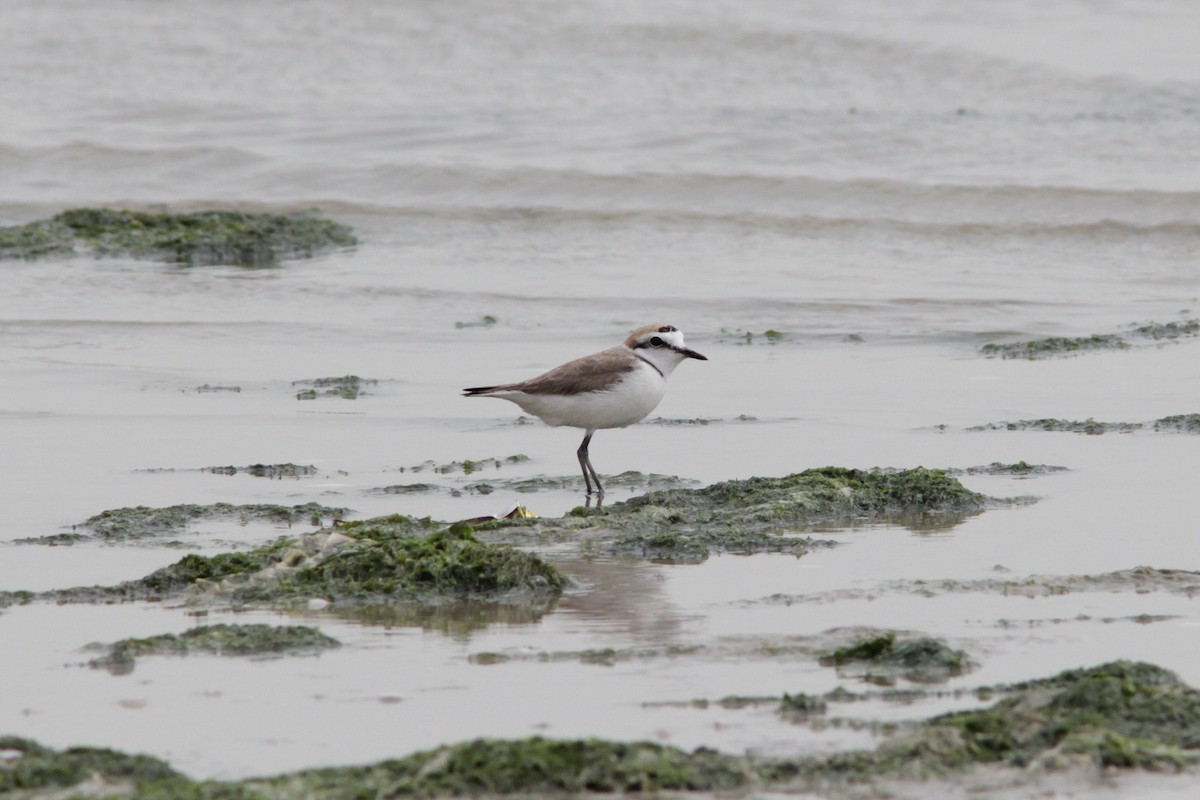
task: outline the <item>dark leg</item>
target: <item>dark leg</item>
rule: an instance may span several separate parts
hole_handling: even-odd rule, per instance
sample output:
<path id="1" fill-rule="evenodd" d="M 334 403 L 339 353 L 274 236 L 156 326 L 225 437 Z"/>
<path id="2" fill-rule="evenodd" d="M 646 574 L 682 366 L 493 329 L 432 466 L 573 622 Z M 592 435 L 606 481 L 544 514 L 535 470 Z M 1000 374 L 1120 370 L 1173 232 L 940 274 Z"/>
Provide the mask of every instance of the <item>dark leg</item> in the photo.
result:
<path id="1" fill-rule="evenodd" d="M 599 478 L 590 461 L 588 449 L 594 431 L 589 430 L 585 436 L 577 452 L 579 461 L 585 480 L 588 495 L 595 494 L 600 498 L 605 494 L 601 484 Z M 592 484 L 594 480 L 595 490 L 593 491 Z"/>

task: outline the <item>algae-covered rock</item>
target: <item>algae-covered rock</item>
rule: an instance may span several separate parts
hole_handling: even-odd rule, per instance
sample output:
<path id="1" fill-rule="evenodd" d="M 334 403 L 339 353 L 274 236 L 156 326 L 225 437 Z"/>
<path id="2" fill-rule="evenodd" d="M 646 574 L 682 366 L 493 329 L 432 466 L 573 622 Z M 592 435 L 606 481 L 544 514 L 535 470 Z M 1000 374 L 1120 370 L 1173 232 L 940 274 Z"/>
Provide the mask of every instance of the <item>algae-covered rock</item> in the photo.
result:
<path id="1" fill-rule="evenodd" d="M 668 514 L 668 521 L 697 525 L 716 523 L 738 524 L 744 527 L 764 529 L 783 525 L 810 524 L 834 519 L 924 513 L 979 511 L 986 505 L 986 498 L 965 488 L 955 479 L 938 470 L 919 468 L 899 471 L 867 470 L 828 467 L 777 478 L 754 478 L 721 482 L 701 489 L 679 489 L 651 492 L 614 505 L 606 515 L 656 517 L 659 510 Z"/>
<path id="2" fill-rule="evenodd" d="M 943 642 L 928 637 L 898 638 L 895 633 L 887 632 L 878 635 L 861 639 L 850 645 L 838 648 L 820 658 L 820 663 L 827 666 L 836 666 L 873 683 L 892 684 L 897 676 L 919 683 L 943 682 L 973 668 L 974 664 L 964 651 L 952 649 Z"/>
<path id="3" fill-rule="evenodd" d="M 307 523 L 324 518 L 338 519 L 349 513 L 349 509 L 328 507 L 312 502 L 290 506 L 271 504 L 246 504 L 236 505 L 225 503 L 205 505 L 185 504 L 161 508 L 135 507 L 104 511 L 86 520 L 83 525 L 99 537 L 109 541 L 131 539 L 170 533 L 177 533 L 196 521 L 206 519 L 236 519 L 242 522 L 263 521 L 286 525 Z"/>
<path id="4" fill-rule="evenodd" d="M 492 597 L 517 592 L 536 594 L 558 594 L 566 586 L 566 578 L 557 569 L 533 555 L 507 547 L 487 544 L 476 539 L 469 525 L 458 525 L 423 536 L 397 535 L 394 522 L 366 523 L 343 526 L 342 533 L 353 541 L 293 570 L 276 572 L 274 579 L 236 588 L 235 595 L 244 600 L 274 600 L 292 597 L 321 597 L 333 602 L 437 596 L 465 598 Z"/>
<path id="5" fill-rule="evenodd" d="M 250 781 L 248 787 L 270 796 L 338 797 L 403 796 L 432 797 L 467 796 L 653 792 L 663 790 L 721 791 L 744 786 L 755 774 L 747 759 L 704 749 L 688 752 L 662 744 L 647 742 L 625 743 L 593 739 L 553 740 L 536 737 L 516 740 L 482 739 L 448 746 L 367 767 L 308 771 L 266 782 Z"/>
<path id="6" fill-rule="evenodd" d="M 992 500 L 969 490 L 943 471 L 922 468 L 894 471 L 826 467 L 778 478 L 759 477 L 721 482 L 700 489 L 680 488 L 653 491 L 598 509 L 577 508 L 562 519 L 495 523 L 491 528 L 523 527 L 542 535 L 557 535 L 579 539 L 613 554 L 686 561 L 704 560 L 711 551 L 743 553 L 766 552 L 805 553 L 814 548 L 833 544 L 791 535 L 808 527 L 842 521 L 895 520 L 910 523 L 936 518 L 952 520 L 981 512 Z"/>
<path id="7" fill-rule="evenodd" d="M 143 539 L 181 533 L 194 523 L 202 520 L 231 519 L 245 523 L 257 521 L 286 525 L 305 523 L 320 525 L 321 518 L 338 519 L 348 514 L 350 509 L 327 507 L 313 502 L 290 506 L 271 504 L 241 504 L 217 503 L 207 505 L 183 504 L 166 507 L 128 507 L 103 511 L 76 526 L 90 532 L 86 535 L 77 532 L 16 540 L 25 544 L 69 544 L 91 538 L 101 539 L 109 543 Z"/>
<path id="8" fill-rule="evenodd" d="M 418 494 L 431 493 L 439 491 L 438 485 L 427 483 L 412 483 L 410 484 L 398 484 L 380 487 L 368 490 L 368 492 L 374 494 L 395 495 Z"/>
<path id="9" fill-rule="evenodd" d="M 378 384 L 378 379 L 365 379 L 353 374 L 348 374 L 343 376 L 293 381 L 291 385 L 307 387 L 296 393 L 297 400 L 314 400 L 320 397 L 336 397 L 352 400 L 356 399 L 361 395 L 367 394 L 364 387 Z"/>
<path id="10" fill-rule="evenodd" d="M 36 599 L 36 594 L 28 591 L 12 591 L 4 590 L 0 592 L 0 609 L 13 605 L 20 605 L 29 603 Z"/>
<path id="11" fill-rule="evenodd" d="M 785 693 L 778 703 L 778 710 L 781 715 L 792 720 L 805 720 L 813 716 L 825 714 L 828 706 L 825 698 L 804 693 L 790 694 Z"/>
<path id="12" fill-rule="evenodd" d="M 1099 350 L 1126 349 L 1130 346 L 1121 335 L 1114 334 L 1098 334 L 1084 337 L 1052 337 L 1038 340 L 998 344 L 992 343 L 986 344 L 980 349 L 983 355 L 990 357 L 1037 359 L 1057 355 L 1073 354 L 1086 351 Z"/>
<path id="13" fill-rule="evenodd" d="M 941 715 L 915 725 L 871 751 L 855 751 L 764 764 L 760 773 L 765 781 L 803 787 L 870 783 L 881 780 L 926 779 L 960 773 L 984 765 L 998 765 L 1014 770 L 1014 777 L 1073 764 L 1098 771 L 1113 768 L 1182 769 L 1200 762 L 1200 692 L 1182 683 L 1173 673 L 1153 665 L 1120 661 L 1092 668 L 1066 671 L 1056 676 L 990 690 L 1007 696 L 990 707 Z"/>
<path id="14" fill-rule="evenodd" d="M 127 674 L 133 670 L 135 658 L 148 655 L 184 655 L 200 653 L 227 656 L 259 656 L 271 654 L 313 653 L 340 646 L 338 641 L 309 626 L 274 626 L 262 624 L 218 624 L 196 627 L 179 634 L 164 634 L 152 637 L 124 639 L 107 646 L 105 654 L 89 662 L 91 666 L 106 669 L 115 674 Z"/>
<path id="15" fill-rule="evenodd" d="M 498 491 L 526 493 L 584 487 L 584 482 L 579 475 L 569 476 L 533 476 L 518 478 L 490 478 L 465 484 L 461 490 L 468 493 L 486 495 Z M 609 489 L 624 488 L 657 489 L 674 488 L 697 483 L 680 477 L 653 473 L 647 474 L 632 470 L 605 477 L 605 484 Z"/>
<path id="16" fill-rule="evenodd" d="M 62 602 L 100 602 L 118 600 L 161 600 L 184 596 L 240 605 L 294 606 L 316 601 L 337 605 L 350 605 L 502 599 L 520 597 L 557 597 L 568 581 L 554 566 L 529 553 L 476 540 L 470 527 L 462 524 L 432 532 L 432 521 L 397 515 L 350 523 L 296 537 L 283 537 L 254 550 L 205 556 L 191 554 L 143 578 L 109 587 L 86 587 L 52 591 L 40 596 Z"/>
<path id="17" fill-rule="evenodd" d="M 775 345 L 792 338 L 789 334 L 775 329 L 768 329 L 760 333 L 740 328 L 720 328 L 718 341 L 724 342 L 728 341 L 738 345 L 766 344 Z"/>
<path id="18" fill-rule="evenodd" d="M 1200 320 L 1194 319 L 1189 319 L 1182 322 L 1160 323 L 1151 323 L 1134 328 L 1131 333 L 1139 337 L 1151 339 L 1157 341 L 1164 340 L 1172 340 L 1200 335 Z"/>
<path id="19" fill-rule="evenodd" d="M 702 748 L 692 752 L 652 742 L 623 743 L 595 739 L 551 740 L 536 737 L 516 740 L 481 739 L 447 746 L 368 766 L 308 770 L 276 777 L 233 782 L 195 782 L 185 778 L 157 759 L 89 748 L 54 751 L 22 738 L 2 737 L 0 749 L 12 752 L 15 758 L 0 764 L 0 791 L 75 788 L 90 779 L 103 778 L 104 796 L 147 800 L 252 800 L 352 800 L 356 798 L 606 794 L 667 791 L 703 791 L 708 793 L 739 788 L 754 780 L 755 772 L 750 760 Z M 32 793 L 35 797 L 50 797 L 50 793 Z"/>
<path id="20" fill-rule="evenodd" d="M 241 467 L 231 465 L 223 466 L 206 467 L 202 471 L 220 475 L 230 475 L 244 474 L 256 477 L 263 477 L 273 479 L 311 477 L 318 474 L 318 469 L 312 465 L 303 465 L 290 463 L 282 464 L 253 464 Z"/>
<path id="21" fill-rule="evenodd" d="M 1083 757 L 1099 767 L 1131 767 L 1179 769 L 1186 763 L 1195 763 L 1200 752 L 1200 692 L 1182 683 L 1174 673 L 1149 664 L 1120 661 L 1093 668 L 1067 671 L 1051 678 L 1032 681 L 1011 687 L 1011 695 L 986 710 L 953 713 L 928 721 L 928 730 L 948 729 L 958 732 L 964 752 L 974 761 L 1001 761 L 1018 767 L 1059 758 Z"/>
<path id="22" fill-rule="evenodd" d="M 717 792 L 755 787 L 838 796 L 877 796 L 871 785 L 967 774 L 979 767 L 1003 769 L 1011 785 L 1047 769 L 1078 765 L 1097 773 L 1119 769 L 1184 770 L 1200 762 L 1200 692 L 1182 683 L 1173 673 L 1153 665 L 1120 661 L 1092 668 L 1067 671 L 1053 677 L 990 689 L 1004 697 L 989 707 L 945 714 L 908 726 L 875 749 L 791 758 L 741 757 L 702 748 L 689 752 L 657 743 L 529 738 L 513 740 L 482 739 L 446 746 L 367 766 L 317 769 L 239 782 L 191 782 L 157 759 L 91 748 L 55 751 L 18 737 L 0 737 L 0 791 L 28 790 L 26 797 L 57 797 L 97 776 L 103 779 L 105 796 L 149 798 L 234 798 L 340 800 L 368 797 L 518 796 L 669 791 Z M 796 695 L 781 712 L 799 717 L 822 713 L 833 694 L 820 698 Z M 741 699 L 725 707 L 740 707 Z"/>
<path id="23" fill-rule="evenodd" d="M 993 462 L 987 465 L 979 465 L 963 468 L 948 468 L 944 471 L 949 475 L 967 474 L 972 475 L 982 474 L 987 475 L 1023 477 L 1050 474 L 1068 471 L 1068 467 L 1062 466 L 1039 464 L 1030 464 L 1024 461 L 1012 463 Z"/>
<path id="24" fill-rule="evenodd" d="M 347 226 L 309 214 L 278 215 L 221 210 L 179 214 L 84 208 L 65 211 L 48 220 L 0 229 L 0 258 L 23 259 L 70 255 L 80 251 L 99 256 L 121 256 L 193 265 L 263 265 L 293 258 L 313 256 L 328 249 L 355 245 L 357 240 Z"/>
<path id="25" fill-rule="evenodd" d="M 103 748 L 77 747 L 56 751 L 26 739 L 12 736 L 0 736 L 0 750 L 6 757 L 0 760 L 0 794 L 23 792 L 32 797 L 67 797 L 61 790 L 75 787 L 97 776 L 111 784 L 116 797 L 132 797 L 138 784 L 182 780 L 182 776 L 162 760 L 144 755 L 130 755 Z"/>
<path id="26" fill-rule="evenodd" d="M 1089 435 L 1099 435 L 1107 433 L 1131 433 L 1139 431 L 1200 434 L 1200 413 L 1174 415 L 1147 422 L 1104 422 L 1091 419 L 1082 421 L 1058 419 L 1032 419 L 989 423 L 968 428 L 967 431 L 981 431 L 998 430 L 1021 431 L 1028 430 L 1081 433 Z"/>
<path id="27" fill-rule="evenodd" d="M 1156 341 L 1171 341 L 1200 335 L 1200 320 L 1190 319 L 1182 322 L 1160 323 L 1151 323 L 1135 327 L 1122 333 L 1098 334 L 1081 337 L 1052 337 L 1039 340 L 985 344 L 979 349 L 982 355 L 989 357 L 1036 359 L 1089 352 L 1131 348 L 1131 343 L 1140 339 Z"/>
<path id="28" fill-rule="evenodd" d="M 529 462 L 530 458 L 523 454 L 514 454 L 504 458 L 492 457 L 458 460 L 446 463 L 440 464 L 430 460 L 423 463 L 401 468 L 401 472 L 413 472 L 432 471 L 439 474 L 448 474 L 462 472 L 465 476 L 488 469 L 498 470 L 504 467 Z"/>

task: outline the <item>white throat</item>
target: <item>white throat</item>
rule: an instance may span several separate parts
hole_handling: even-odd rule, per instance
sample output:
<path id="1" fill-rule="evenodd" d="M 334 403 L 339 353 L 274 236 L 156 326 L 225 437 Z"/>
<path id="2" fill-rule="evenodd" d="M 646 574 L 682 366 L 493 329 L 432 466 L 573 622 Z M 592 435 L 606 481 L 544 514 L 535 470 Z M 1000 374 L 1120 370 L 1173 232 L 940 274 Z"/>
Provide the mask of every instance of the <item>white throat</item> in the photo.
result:
<path id="1" fill-rule="evenodd" d="M 637 357 L 645 361 L 660 373 L 665 380 L 673 371 L 686 357 L 672 350 L 661 348 L 640 348 L 630 351 Z"/>

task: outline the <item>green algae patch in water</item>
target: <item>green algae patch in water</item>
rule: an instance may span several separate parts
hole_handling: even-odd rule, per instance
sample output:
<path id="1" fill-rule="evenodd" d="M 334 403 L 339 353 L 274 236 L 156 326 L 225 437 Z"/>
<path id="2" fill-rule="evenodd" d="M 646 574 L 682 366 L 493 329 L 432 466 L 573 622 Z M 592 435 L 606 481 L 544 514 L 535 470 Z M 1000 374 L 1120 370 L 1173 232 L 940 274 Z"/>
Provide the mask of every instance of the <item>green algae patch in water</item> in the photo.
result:
<path id="1" fill-rule="evenodd" d="M 34 601 L 37 597 L 36 593 L 27 591 L 9 591 L 5 590 L 0 592 L 0 610 L 13 605 L 24 605 Z"/>
<path id="2" fill-rule="evenodd" d="M 319 474 L 318 469 L 312 465 L 303 465 L 291 463 L 283 464 L 253 464 L 241 467 L 231 465 L 223 466 L 205 467 L 202 471 L 214 474 L 231 476 L 241 474 L 272 479 L 311 477 Z"/>
<path id="3" fill-rule="evenodd" d="M 872 683 L 891 685 L 898 676 L 917 683 L 937 683 L 962 674 L 976 666 L 964 651 L 951 648 L 941 641 L 927 637 L 898 638 L 895 633 L 888 632 L 862 639 L 850 645 L 838 648 L 820 658 L 820 663 L 825 666 L 833 666 Z"/>
<path id="4" fill-rule="evenodd" d="M 584 482 L 580 476 L 546 476 L 542 475 L 519 478 L 491 478 L 464 484 L 458 491 L 472 494 L 487 495 L 497 491 L 510 491 L 520 493 L 533 493 L 541 491 L 583 488 Z M 631 470 L 605 477 L 605 485 L 610 488 L 634 488 L 651 489 L 674 488 L 698 483 L 675 476 L 654 473 L 646 474 L 634 470 Z"/>
<path id="5" fill-rule="evenodd" d="M 613 505 L 606 514 L 611 517 L 650 515 L 661 508 L 673 520 L 687 524 L 733 524 L 762 529 L 783 525 L 820 523 L 836 519 L 939 512 L 979 511 L 986 506 L 986 498 L 965 488 L 955 479 L 938 470 L 919 468 L 899 471 L 867 470 L 828 467 L 777 478 L 755 478 L 722 482 L 700 489 L 678 489 L 653 492 Z"/>
<path id="6" fill-rule="evenodd" d="M 287 506 L 272 504 L 237 504 L 217 503 L 208 505 L 187 504 L 161 508 L 135 507 L 105 511 L 85 521 L 84 526 L 106 541 L 116 541 L 140 538 L 167 533 L 177 533 L 196 521 L 204 519 L 236 519 L 242 522 L 262 521 L 288 525 L 309 523 L 314 517 L 336 519 L 349 514 L 349 509 L 328 507 L 315 503 Z"/>
<path id="7" fill-rule="evenodd" d="M 599 509 L 577 508 L 559 520 L 515 521 L 506 525 L 528 527 L 540 533 L 572 534 L 612 554 L 685 561 L 703 560 L 712 551 L 741 553 L 788 552 L 800 555 L 831 543 L 788 535 L 810 526 L 853 520 L 918 522 L 936 518 L 954 521 L 981 511 L 996 501 L 966 489 L 959 481 L 940 470 L 920 468 L 904 470 L 864 470 L 828 467 L 776 478 L 759 477 L 721 482 L 700 489 L 678 488 L 653 491 Z"/>
<path id="8" fill-rule="evenodd" d="M 1122 336 L 1114 334 L 1097 334 L 1085 337 L 1052 337 L 1039 340 L 998 344 L 990 343 L 983 346 L 980 352 L 989 357 L 1037 359 L 1052 356 L 1074 354 L 1087 351 L 1100 350 L 1126 349 L 1131 347 Z"/>
<path id="9" fill-rule="evenodd" d="M 287 259 L 310 257 L 331 249 L 355 245 L 357 241 L 349 227 L 314 215 L 301 214 L 279 215 L 218 210 L 193 213 L 152 213 L 115 209 L 87 208 L 64 211 L 49 220 L 0 229 L 0 258 L 23 259 L 71 255 L 80 251 L 100 257 L 120 256 L 190 265 L 271 265 Z"/>
<path id="10" fill-rule="evenodd" d="M 1080 433 L 1088 435 L 1101 435 L 1107 433 L 1132 433 L 1141 431 L 1150 432 L 1200 434 L 1200 413 L 1173 415 L 1146 422 L 1105 422 L 1089 419 L 1082 421 L 1047 418 L 989 423 L 967 428 L 968 431 L 993 431 L 991 430 L 1065 432 Z"/>
<path id="11" fill-rule="evenodd" d="M 282 538 L 272 543 L 247 552 L 222 553 L 211 556 L 191 554 L 140 579 L 128 581 L 112 586 L 79 587 L 45 592 L 41 597 L 59 602 L 80 602 L 161 601 L 180 597 L 190 592 L 195 592 L 229 579 L 235 579 L 259 572 L 279 563 L 292 548 L 292 540 Z"/>
<path id="12" fill-rule="evenodd" d="M 823 796 L 861 797 L 873 785 L 898 781 L 955 780 L 965 787 L 980 768 L 1001 769 L 1006 785 L 1018 785 L 1050 770 L 1081 766 L 1095 777 L 1116 770 L 1184 771 L 1200 764 L 1200 693 L 1166 670 L 1150 664 L 1119 661 L 1091 668 L 1070 670 L 1053 677 L 989 689 L 1003 698 L 989 707 L 940 715 L 908 726 L 875 749 L 791 758 L 742 757 L 702 748 L 689 752 L 658 743 L 530 738 L 510 740 L 477 739 L 364 766 L 317 769 L 238 782 L 191 782 L 157 759 L 91 748 L 55 751 L 24 739 L 0 736 L 0 791 L 25 790 L 24 797 L 82 796 L 84 783 L 101 777 L 106 797 L 171 798 L 234 798 L 340 800 L 367 797 L 521 796 L 670 791 L 718 792 L 763 787 L 785 791 L 818 792 Z M 824 699 L 797 695 L 780 712 L 801 717 L 826 712 Z"/>
<path id="13" fill-rule="evenodd" d="M 283 599 L 289 597 L 319 597 L 332 601 L 434 597 L 469 598 L 492 597 L 513 593 L 559 594 L 566 585 L 566 578 L 555 567 L 526 552 L 478 541 L 470 526 L 461 524 L 423 536 L 397 535 L 392 524 L 384 523 L 373 525 L 369 523 L 342 529 L 344 535 L 354 540 L 313 563 L 279 575 L 276 581 L 234 591 L 240 599 Z"/>
<path id="14" fill-rule="evenodd" d="M 1150 323 L 1135 327 L 1123 333 L 1097 334 L 1081 337 L 1051 337 L 1037 340 L 1002 343 L 989 343 L 982 346 L 979 351 L 983 356 L 1010 359 L 1022 358 L 1030 360 L 1092 352 L 1130 349 L 1137 340 L 1150 340 L 1155 342 L 1174 341 L 1200 335 L 1200 320 L 1189 319 L 1181 322 L 1161 323 Z"/>
<path id="15" fill-rule="evenodd" d="M 516 597 L 551 598 L 559 596 L 568 581 L 562 573 L 536 556 L 508 547 L 478 541 L 469 526 L 462 524 L 432 532 L 433 522 L 397 515 L 354 522 L 296 537 L 284 537 L 254 550 L 205 556 L 192 554 L 141 579 L 107 587 L 86 587 L 47 592 L 41 596 L 61 602 L 109 602 L 117 600 L 161 600 L 186 597 L 233 604 L 290 607 L 300 604 L 343 605 L 438 602 L 465 600 L 503 600 Z"/>
<path id="16" fill-rule="evenodd" d="M 1113 768 L 1179 771 L 1200 764 L 1200 693 L 1180 681 L 1173 673 L 1150 664 L 1119 661 L 1092 668 L 1067 671 L 1053 677 L 990 690 L 1007 696 L 988 708 L 940 715 L 915 725 L 871 751 L 857 751 L 764 763 L 760 774 L 767 783 L 788 783 L 790 788 L 869 784 L 879 780 L 924 780 L 970 774 L 971 769 L 984 766 L 1003 766 L 1015 780 L 1034 778 L 1043 771 L 1080 766 L 1096 775 Z"/>
<path id="17" fill-rule="evenodd" d="M 813 716 L 824 715 L 827 711 L 827 702 L 825 698 L 804 693 L 790 694 L 785 693 L 778 703 L 778 712 L 786 718 L 797 721 L 806 720 Z"/>
<path id="18" fill-rule="evenodd" d="M 437 485 L 428 483 L 414 483 L 412 484 L 397 484 L 368 490 L 368 493 L 374 494 L 395 495 L 415 494 L 432 493 L 441 490 Z"/>
<path id="19" fill-rule="evenodd" d="M 1160 323 L 1151 323 L 1134 328 L 1131 334 L 1143 338 L 1151 339 L 1156 341 L 1167 340 L 1174 340 L 1182 338 L 1192 337 L 1200 335 L 1200 320 L 1190 319 L 1182 322 Z"/>
<path id="20" fill-rule="evenodd" d="M 378 379 L 365 379 L 353 374 L 343 376 L 293 381 L 291 385 L 308 387 L 296 393 L 297 400 L 314 400 L 320 397 L 335 397 L 351 400 L 357 399 L 361 395 L 368 394 L 363 387 L 378 385 Z"/>
<path id="21" fill-rule="evenodd" d="M 503 467 L 530 462 L 530 458 L 523 454 L 514 454 L 504 458 L 490 457 L 478 459 L 467 459 L 440 464 L 430 460 L 414 465 L 400 468 L 401 472 L 413 472 L 432 471 L 439 474 L 448 474 L 462 472 L 465 476 L 488 469 L 497 470 Z"/>
<path id="22" fill-rule="evenodd" d="M 788 333 L 773 329 L 768 329 L 760 333 L 738 328 L 722 328 L 719 332 L 718 342 L 731 342 L 738 345 L 764 344 L 775 345 L 792 338 Z"/>
<path id="23" fill-rule="evenodd" d="M 1024 461 L 1012 463 L 993 462 L 986 465 L 979 465 L 963 468 L 948 468 L 944 471 L 949 475 L 958 475 L 962 474 L 1025 477 L 1058 473 L 1070 470 L 1064 466 L 1039 464 L 1030 464 Z"/>
<path id="24" fill-rule="evenodd" d="M 17 737 L 2 737 L 0 747 L 16 756 L 0 765 L 0 791 L 27 790 L 27 797 L 65 797 L 63 790 L 75 787 L 74 797 L 98 796 L 98 792 L 84 793 L 86 781 L 103 778 L 103 796 L 147 800 L 275 800 L 298 798 L 318 800 L 388 797 L 508 796 L 604 794 L 668 791 L 719 791 L 737 789 L 755 781 L 751 760 L 701 748 L 692 752 L 652 742 L 623 743 L 595 739 L 553 740 L 537 737 L 515 740 L 481 739 L 447 746 L 368 766 L 308 770 L 281 776 L 234 782 L 192 782 L 157 759 L 89 748 L 55 751 Z"/>
<path id="25" fill-rule="evenodd" d="M 198 521 L 207 520 L 236 520 L 244 524 L 252 522 L 264 522 L 282 525 L 308 524 L 323 518 L 338 519 L 349 513 L 349 509 L 328 507 L 312 502 L 290 506 L 271 504 L 241 504 L 218 503 L 206 505 L 184 504 L 166 507 L 129 507 L 107 510 L 93 516 L 76 527 L 86 530 L 86 535 L 77 530 L 69 533 L 15 540 L 23 544 L 46 544 L 55 545 L 70 544 L 87 539 L 99 539 L 109 543 L 116 543 L 179 534 Z"/>
<path id="26" fill-rule="evenodd" d="M 963 749 L 976 761 L 997 761 L 1020 766 L 1082 757 L 1099 767 L 1133 767 L 1174 770 L 1196 762 L 1200 752 L 1200 692 L 1182 683 L 1172 672 L 1146 663 L 1119 661 L 1093 668 L 1067 671 L 1054 677 L 1017 684 L 1009 689 L 1010 695 L 986 710 L 954 713 L 928 721 L 929 729 L 949 729 L 958 732 Z"/>
<path id="27" fill-rule="evenodd" d="M 137 785 L 143 783 L 151 784 L 185 779 L 164 761 L 147 755 L 129 755 L 104 748 L 76 747 L 58 751 L 47 748 L 27 739 L 11 736 L 0 736 L 0 752 L 7 756 L 0 760 L 0 793 L 31 797 L 86 796 L 81 794 L 68 795 L 67 790 L 99 777 L 112 786 L 115 797 L 131 797 Z"/>
<path id="28" fill-rule="evenodd" d="M 688 752 L 662 744 L 646 742 L 624 743 L 594 739 L 554 740 L 537 737 L 515 740 L 482 739 L 444 747 L 367 767 L 307 771 L 265 782 L 249 781 L 246 785 L 268 797 L 293 797 L 336 798 L 388 796 L 432 797 L 602 793 L 654 792 L 662 790 L 710 792 L 740 788 L 753 780 L 754 770 L 747 759 L 704 749 Z"/>
<path id="29" fill-rule="evenodd" d="M 274 626 L 263 624 L 218 624 L 196 627 L 179 634 L 165 634 L 151 637 L 124 639 L 107 646 L 105 655 L 92 660 L 90 666 L 106 669 L 114 674 L 121 675 L 132 672 L 136 658 L 149 655 L 186 655 L 199 653 L 226 656 L 256 656 L 290 654 L 309 654 L 341 646 L 338 641 L 309 626 Z"/>

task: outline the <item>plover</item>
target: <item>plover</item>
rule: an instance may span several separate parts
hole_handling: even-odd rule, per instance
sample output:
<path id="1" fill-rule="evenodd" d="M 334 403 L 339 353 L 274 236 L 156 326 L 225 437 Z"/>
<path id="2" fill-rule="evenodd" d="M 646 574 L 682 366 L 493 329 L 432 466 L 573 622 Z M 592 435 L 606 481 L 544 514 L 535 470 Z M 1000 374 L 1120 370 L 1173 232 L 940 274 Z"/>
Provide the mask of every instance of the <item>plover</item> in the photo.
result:
<path id="1" fill-rule="evenodd" d="M 589 496 L 603 497 L 604 493 L 599 477 L 590 461 L 588 449 L 593 435 L 599 429 L 626 427 L 645 418 L 664 397 L 667 378 L 678 364 L 687 359 L 708 360 L 705 356 L 685 346 L 682 332 L 672 325 L 652 324 L 637 329 L 620 345 L 561 365 L 541 375 L 519 383 L 463 389 L 466 397 L 495 397 L 512 401 L 527 413 L 534 415 L 550 426 L 582 427 L 586 432 L 577 453 Z"/>

